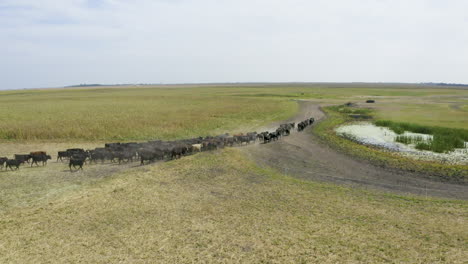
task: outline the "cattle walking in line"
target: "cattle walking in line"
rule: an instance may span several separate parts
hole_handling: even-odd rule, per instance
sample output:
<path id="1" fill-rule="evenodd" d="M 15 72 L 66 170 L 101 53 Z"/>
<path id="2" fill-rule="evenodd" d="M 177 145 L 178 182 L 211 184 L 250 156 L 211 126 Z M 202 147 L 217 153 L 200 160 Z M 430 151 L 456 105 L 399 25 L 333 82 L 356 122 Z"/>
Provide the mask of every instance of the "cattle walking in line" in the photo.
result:
<path id="1" fill-rule="evenodd" d="M 298 124 L 298 129 L 297 127 L 298 132 L 301 132 L 302 131 L 310 125 L 312 125 L 314 123 L 315 119 L 313 117 L 308 119 L 307 119 L 303 121 Z"/>
<path id="2" fill-rule="evenodd" d="M 195 138 L 172 141 L 155 140 L 138 143 L 134 142 L 126 143 L 105 143 L 103 148 L 98 148 L 87 150 L 76 148 L 69 149 L 57 152 L 57 162 L 67 159 L 70 171 L 72 171 L 72 166 L 76 170 L 83 170 L 83 166 L 88 162 L 88 164 L 109 162 L 114 163 L 129 163 L 139 159 L 141 165 L 160 160 L 172 160 L 177 159 L 200 152 L 221 149 L 225 147 L 243 146 L 258 142 L 265 144 L 279 140 L 283 137 L 289 136 L 296 127 L 296 123 L 286 123 L 281 125 L 274 131 L 265 131 L 260 133 L 254 132 L 243 133 L 232 135 L 228 133 L 216 136 L 199 137 Z M 20 164 L 29 163 L 32 159 L 31 168 L 35 163 L 37 167 L 41 161 L 44 167 L 51 156 L 44 151 L 36 151 L 29 154 L 18 154 L 14 155 L 14 159 L 0 158 L 0 167 L 3 168 L 3 164 L 6 164 L 6 168 L 19 169 Z M 314 122 L 314 118 L 310 118 L 297 124 L 297 130 L 301 131 Z"/>

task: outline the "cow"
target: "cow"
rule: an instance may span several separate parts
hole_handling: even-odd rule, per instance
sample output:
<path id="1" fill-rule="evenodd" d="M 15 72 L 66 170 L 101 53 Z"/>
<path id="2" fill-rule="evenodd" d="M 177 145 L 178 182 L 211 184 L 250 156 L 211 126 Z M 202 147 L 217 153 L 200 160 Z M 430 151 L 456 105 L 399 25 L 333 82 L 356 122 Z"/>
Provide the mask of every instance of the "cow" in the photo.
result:
<path id="1" fill-rule="evenodd" d="M 101 151 L 98 149 L 94 149 L 96 150 L 90 150 L 89 153 L 89 157 L 90 163 L 94 162 L 97 163 L 99 159 L 102 162 L 100 163 L 104 163 L 104 162 L 106 158 L 107 150 Z"/>
<path id="2" fill-rule="evenodd" d="M 257 132 L 250 132 L 248 133 L 247 134 L 248 138 L 249 136 L 249 140 L 250 142 L 249 143 L 252 141 L 255 143 L 257 139 Z"/>
<path id="3" fill-rule="evenodd" d="M 278 140 L 279 136 L 278 138 L 279 133 L 277 132 L 271 132 L 273 133 L 269 133 L 270 139 L 270 141 L 274 141 Z"/>
<path id="4" fill-rule="evenodd" d="M 224 140 L 224 144 L 231 147 L 235 144 L 235 140 L 234 137 L 225 137 L 223 138 Z"/>
<path id="5" fill-rule="evenodd" d="M 33 152 L 30 152 L 31 157 L 33 155 L 46 155 L 48 154 L 44 151 L 37 151 Z"/>
<path id="6" fill-rule="evenodd" d="M 57 162 L 58 162 L 60 158 L 60 161 L 63 161 L 63 158 L 68 158 L 66 159 L 70 158 L 69 152 L 67 151 L 58 151 L 57 158 Z"/>
<path id="7" fill-rule="evenodd" d="M 31 159 L 31 155 L 29 154 L 15 154 L 14 157 L 15 160 L 17 160 L 22 164 L 26 162 L 29 164 L 29 160 Z"/>
<path id="8" fill-rule="evenodd" d="M 264 135 L 262 133 L 258 133 L 260 134 L 257 134 L 257 139 L 259 142 L 263 142 L 264 140 Z"/>
<path id="9" fill-rule="evenodd" d="M 140 149 L 138 152 L 141 162 L 141 163 L 139 164 L 144 165 L 144 161 L 154 162 L 156 160 L 160 160 L 164 159 L 164 155 L 165 155 L 163 150 L 155 148 L 156 149 Z"/>
<path id="10" fill-rule="evenodd" d="M 285 131 L 285 128 L 283 127 L 281 127 L 277 129 L 276 130 L 275 132 L 277 136 L 279 138 L 284 135 Z"/>
<path id="11" fill-rule="evenodd" d="M 76 154 L 81 154 L 85 153 L 85 150 L 80 148 L 71 148 L 73 149 L 68 149 L 66 150 L 68 153 L 70 157 Z"/>
<path id="12" fill-rule="evenodd" d="M 46 155 L 45 152 L 43 153 L 37 153 L 30 156 L 32 157 L 31 168 L 35 163 L 37 166 L 39 165 L 38 162 L 42 162 L 42 164 L 44 167 L 47 163 L 47 160 L 51 159 L 51 157 L 50 155 Z"/>
<path id="13" fill-rule="evenodd" d="M 4 157 L 0 157 L 0 170 L 2 170 L 4 166 L 4 165 L 8 159 L 9 158 Z"/>
<path id="14" fill-rule="evenodd" d="M 188 150 L 187 146 L 185 145 L 177 145 L 172 149 L 171 154 L 171 158 L 173 159 L 177 159 L 182 157 L 183 155 L 187 154 Z"/>
<path id="15" fill-rule="evenodd" d="M 297 129 L 299 132 L 304 130 L 307 126 L 308 125 L 308 121 L 303 121 L 298 124 Z"/>
<path id="16" fill-rule="evenodd" d="M 119 165 L 122 161 L 129 162 L 133 162 L 133 157 L 135 156 L 135 152 L 125 151 L 121 151 L 123 152 L 114 152 L 114 156 L 117 157 Z"/>
<path id="17" fill-rule="evenodd" d="M 267 131 L 263 132 L 262 132 L 256 137 L 259 137 L 259 140 L 263 141 L 264 144 L 268 143 L 269 141 L 270 143 L 270 139 L 271 139 L 269 134 L 271 134 Z"/>
<path id="18" fill-rule="evenodd" d="M 10 168 L 10 170 L 13 170 L 13 167 L 15 167 L 17 171 L 18 170 L 20 165 L 25 162 L 21 162 L 21 160 L 14 159 L 10 159 L 6 161 L 6 169 Z"/>
<path id="19" fill-rule="evenodd" d="M 193 151 L 196 152 L 201 152 L 202 148 L 202 144 L 192 144 Z"/>
<path id="20" fill-rule="evenodd" d="M 215 150 L 217 149 L 217 145 L 214 139 L 208 139 L 210 140 L 205 140 L 202 144 L 202 151 L 208 151 Z"/>
<path id="21" fill-rule="evenodd" d="M 238 143 L 238 144 L 242 145 L 244 143 L 249 144 L 250 142 L 250 137 L 246 135 L 237 135 L 239 136 L 235 136 L 236 143 L 237 141 Z"/>
<path id="22" fill-rule="evenodd" d="M 79 169 L 83 170 L 83 166 L 85 162 L 86 158 L 86 156 L 84 155 L 72 155 L 70 158 L 69 163 L 69 167 L 70 171 L 72 171 L 72 167 L 71 169 L 72 165 L 75 170 L 77 166 L 79 171 Z"/>

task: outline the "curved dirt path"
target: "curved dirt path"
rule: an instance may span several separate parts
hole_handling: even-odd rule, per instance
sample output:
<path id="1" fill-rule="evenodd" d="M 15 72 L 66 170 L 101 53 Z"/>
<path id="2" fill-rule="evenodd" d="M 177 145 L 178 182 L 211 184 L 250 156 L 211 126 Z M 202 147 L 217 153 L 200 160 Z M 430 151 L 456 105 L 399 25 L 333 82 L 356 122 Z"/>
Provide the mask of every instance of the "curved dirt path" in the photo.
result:
<path id="1" fill-rule="evenodd" d="M 423 195 L 468 200 L 468 186 L 429 180 L 420 174 L 400 171 L 394 171 L 375 166 L 366 161 L 358 160 L 332 149 L 318 140 L 309 128 L 300 133 L 296 132 L 274 143 L 250 145 L 242 149 L 246 154 L 260 165 L 271 167 L 291 176 L 308 180 L 330 182 L 368 189 L 377 189 L 394 193 Z M 318 121 L 326 117 L 318 105 L 311 102 L 300 101 L 300 110 L 296 117 L 288 121 L 301 121 L 312 116 Z"/>

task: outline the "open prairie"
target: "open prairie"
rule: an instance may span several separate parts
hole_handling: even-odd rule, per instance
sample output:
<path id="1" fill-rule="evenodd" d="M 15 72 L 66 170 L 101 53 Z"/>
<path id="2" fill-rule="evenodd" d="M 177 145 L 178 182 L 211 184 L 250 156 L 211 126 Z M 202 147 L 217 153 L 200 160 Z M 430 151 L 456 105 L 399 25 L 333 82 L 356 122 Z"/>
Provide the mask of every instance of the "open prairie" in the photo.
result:
<path id="1" fill-rule="evenodd" d="M 402 263 L 464 263 L 468 256 L 466 245 L 468 222 L 467 186 L 465 181 L 453 182 L 449 179 L 434 178 L 430 172 L 445 174 L 449 170 L 463 176 L 467 166 L 434 165 L 393 158 L 376 149 L 335 138 L 330 134 L 331 128 L 344 121 L 334 112 L 322 113 L 319 107 L 354 102 L 372 109 L 375 119 L 463 129 L 468 129 L 468 89 L 433 86 L 368 84 L 241 84 L 227 85 L 144 87 L 106 87 L 3 91 L 0 97 L 0 157 L 40 150 L 53 154 L 48 166 L 33 168 L 22 166 L 16 171 L 0 171 L 0 263 L 82 262 L 101 263 L 185 263 L 189 262 L 296 263 Z M 110 142 L 179 139 L 225 133 L 260 131 L 276 126 L 286 120 L 302 120 L 311 115 L 321 121 L 301 133 L 296 132 L 275 142 L 209 151 L 143 166 L 136 162 L 120 165 L 116 163 L 86 164 L 83 171 L 70 172 L 66 162 L 55 162 L 57 151 L 75 147 L 90 149 Z M 314 107 L 304 109 L 296 100 L 304 101 Z M 377 100 L 375 104 L 364 104 L 367 99 Z"/>
<path id="2" fill-rule="evenodd" d="M 310 99 L 326 104 L 350 101 L 362 101 L 367 98 L 377 99 L 378 118 L 452 127 L 468 128 L 468 116 L 466 106 L 468 98 L 467 89 L 387 85 L 376 85 L 377 87 L 361 87 L 357 85 L 334 84 L 310 85 L 241 85 L 152 87 L 108 87 L 5 91 L 0 92 L 0 139 L 7 141 L 56 140 L 77 141 L 169 139 L 183 138 L 234 131 L 250 130 L 272 122 L 286 119 L 294 115 L 298 106 L 291 100 L 298 99 Z"/>

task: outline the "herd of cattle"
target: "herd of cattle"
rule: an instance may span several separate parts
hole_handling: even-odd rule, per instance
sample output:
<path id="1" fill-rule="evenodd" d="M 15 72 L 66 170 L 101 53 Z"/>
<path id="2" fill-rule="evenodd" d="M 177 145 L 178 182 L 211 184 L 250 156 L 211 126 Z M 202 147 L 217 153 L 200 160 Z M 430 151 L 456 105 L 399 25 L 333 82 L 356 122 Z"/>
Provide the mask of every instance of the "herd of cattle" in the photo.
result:
<path id="1" fill-rule="evenodd" d="M 198 152 L 214 150 L 226 147 L 240 146 L 257 142 L 266 144 L 279 139 L 284 136 L 290 135 L 291 131 L 296 128 L 296 123 L 281 124 L 275 131 L 271 132 L 266 131 L 261 133 L 253 132 L 242 134 L 231 135 L 227 134 L 174 141 L 165 141 L 157 140 L 139 143 L 108 143 L 102 148 L 96 148 L 92 150 L 85 150 L 80 148 L 68 149 L 65 151 L 59 151 L 57 157 L 57 162 L 60 161 L 68 160 L 69 169 L 83 169 L 83 164 L 102 163 L 108 161 L 120 164 L 139 160 L 141 165 L 151 162 L 162 160 L 178 159 L 183 156 L 193 154 Z M 20 165 L 27 163 L 31 166 L 42 164 L 44 167 L 52 157 L 43 151 L 37 151 L 26 154 L 15 154 L 13 159 L 9 159 L 5 157 L 0 157 L 0 169 L 19 169 Z M 309 118 L 297 124 L 297 132 L 302 131 L 314 122 L 314 118 Z"/>

